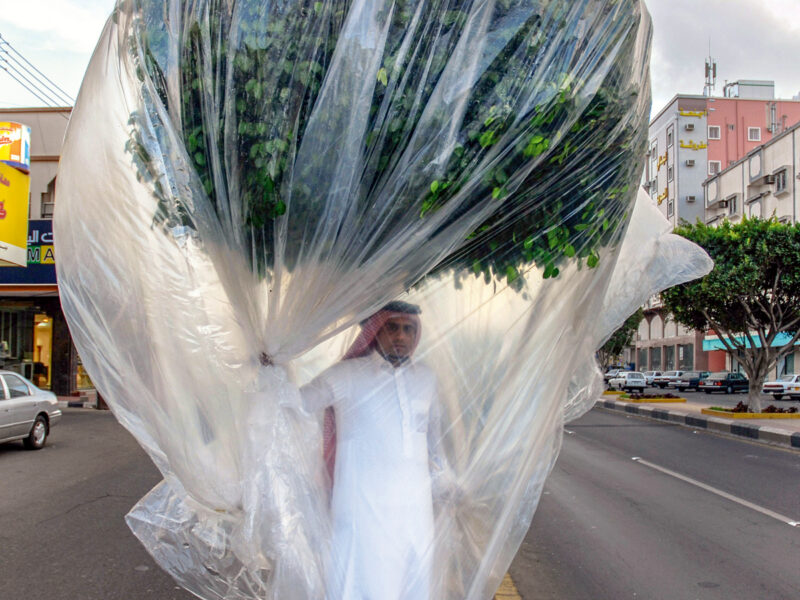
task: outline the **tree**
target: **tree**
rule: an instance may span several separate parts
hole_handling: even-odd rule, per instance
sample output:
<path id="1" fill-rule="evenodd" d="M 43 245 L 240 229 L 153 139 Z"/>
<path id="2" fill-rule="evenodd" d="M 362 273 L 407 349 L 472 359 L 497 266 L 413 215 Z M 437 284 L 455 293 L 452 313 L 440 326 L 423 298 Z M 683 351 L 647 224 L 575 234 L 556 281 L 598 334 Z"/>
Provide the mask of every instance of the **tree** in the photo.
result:
<path id="1" fill-rule="evenodd" d="M 643 308 L 640 308 L 633 314 L 618 328 L 598 351 L 598 360 L 603 368 L 607 367 L 624 349 L 632 343 L 635 334 L 644 316 Z"/>
<path id="2" fill-rule="evenodd" d="M 386 38 L 361 144 L 364 160 L 359 186 L 349 196 L 348 213 L 376 230 L 369 241 L 377 247 L 408 227 L 409 222 L 435 219 L 438 212 L 452 215 L 438 226 L 437 232 L 470 214 L 485 215 L 457 248 L 431 271 L 457 269 L 519 285 L 521 271 L 531 263 L 543 268 L 544 278 L 555 277 L 566 262 L 595 268 L 604 249 L 617 243 L 630 205 L 646 142 L 646 119 L 649 96 L 642 92 L 642 74 L 638 64 L 639 23 L 646 19 L 637 0 L 605 3 L 591 19 L 599 39 L 576 31 L 586 26 L 581 8 L 565 3 L 498 2 L 492 10 L 492 43 L 499 46 L 474 83 L 459 121 L 448 112 L 427 114 L 426 104 L 436 105 L 439 83 L 460 40 L 470 32 L 470 3 L 397 2 L 386 23 Z M 269 2 L 211 3 L 213 10 L 186 8 L 180 27 L 168 28 L 163 17 L 163 3 L 145 0 L 136 28 L 137 75 L 152 106 L 163 105 L 162 114 L 172 115 L 203 192 L 223 224 L 234 220 L 253 271 L 269 275 L 277 253 L 290 271 L 302 255 L 309 236 L 330 216 L 323 203 L 327 181 L 306 181 L 302 174 L 315 166 L 295 162 L 305 139 L 323 133 L 341 138 L 339 116 L 353 101 L 343 97 L 324 114 L 325 127 L 308 130 L 333 60 L 350 5 L 349 0 Z M 195 228 L 186 199 L 167 192 L 160 160 L 152 160 L 147 136 L 158 119 L 139 110 L 132 114 L 129 150 L 142 178 L 152 183 L 160 207 L 153 221 L 166 232 L 177 226 Z M 430 157 L 409 146 L 421 130 L 436 130 L 453 125 L 453 146 L 445 155 Z M 336 144 L 323 143 L 311 162 L 326 163 L 335 159 Z M 378 190 L 397 190 L 378 216 L 373 209 Z M 420 165 L 404 166 L 405 179 L 392 179 L 405 156 L 414 156 Z M 579 58 L 591 52 L 609 63 L 590 68 Z M 414 52 L 407 49 L 412 31 Z"/>
<path id="3" fill-rule="evenodd" d="M 717 228 L 700 223 L 681 226 L 674 231 L 703 247 L 715 262 L 715 268 L 704 278 L 679 285 L 662 292 L 663 304 L 680 324 L 696 329 L 714 331 L 729 354 L 737 359 L 750 380 L 748 403 L 753 412 L 761 412 L 760 392 L 761 386 L 770 369 L 783 357 L 791 352 L 800 334 L 800 226 L 780 224 L 774 217 L 768 220 L 744 218 L 741 223 L 735 224 L 725 221 Z"/>

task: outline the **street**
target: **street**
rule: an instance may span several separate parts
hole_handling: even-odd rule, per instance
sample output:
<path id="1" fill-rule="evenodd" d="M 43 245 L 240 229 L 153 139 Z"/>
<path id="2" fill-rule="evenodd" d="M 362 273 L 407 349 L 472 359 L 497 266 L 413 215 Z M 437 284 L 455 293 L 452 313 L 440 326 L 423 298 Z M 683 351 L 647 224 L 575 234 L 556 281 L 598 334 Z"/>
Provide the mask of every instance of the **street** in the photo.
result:
<path id="1" fill-rule="evenodd" d="M 595 410 L 566 427 L 564 446 L 527 537 L 509 571 L 524 600 L 628 598 L 752 598 L 762 600 L 793 598 L 800 587 L 800 528 L 783 523 L 776 515 L 800 520 L 800 454 L 602 410 Z M 40 600 L 191 599 L 158 568 L 128 530 L 122 518 L 129 508 L 160 479 L 156 470 L 130 436 L 121 429 L 108 411 L 68 410 L 43 451 L 27 453 L 19 443 L 0 446 L 0 597 Z"/>

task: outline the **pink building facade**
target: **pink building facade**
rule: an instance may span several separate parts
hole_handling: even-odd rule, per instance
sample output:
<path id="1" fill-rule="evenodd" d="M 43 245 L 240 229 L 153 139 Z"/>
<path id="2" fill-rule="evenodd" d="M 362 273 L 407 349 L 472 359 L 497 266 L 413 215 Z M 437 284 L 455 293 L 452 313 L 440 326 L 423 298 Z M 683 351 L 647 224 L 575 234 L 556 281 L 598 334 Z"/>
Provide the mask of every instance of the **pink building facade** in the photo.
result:
<path id="1" fill-rule="evenodd" d="M 742 158 L 748 153 L 800 121 L 800 101 L 785 100 L 732 98 L 708 98 L 706 102 L 707 108 L 707 146 L 708 175 L 713 175 L 723 170 Z"/>

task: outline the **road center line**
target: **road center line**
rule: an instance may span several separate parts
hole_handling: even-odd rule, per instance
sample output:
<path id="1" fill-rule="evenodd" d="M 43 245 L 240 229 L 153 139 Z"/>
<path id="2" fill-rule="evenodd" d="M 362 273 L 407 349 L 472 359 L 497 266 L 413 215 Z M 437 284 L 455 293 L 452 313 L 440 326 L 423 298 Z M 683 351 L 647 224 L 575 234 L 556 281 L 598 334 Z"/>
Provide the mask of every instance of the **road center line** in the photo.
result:
<path id="1" fill-rule="evenodd" d="M 676 472 L 665 468 L 645 460 L 639 457 L 632 457 L 633 460 L 643 465 L 693 485 L 758 512 L 794 527 L 800 526 L 800 522 L 791 518 L 765 508 L 696 480 Z"/>

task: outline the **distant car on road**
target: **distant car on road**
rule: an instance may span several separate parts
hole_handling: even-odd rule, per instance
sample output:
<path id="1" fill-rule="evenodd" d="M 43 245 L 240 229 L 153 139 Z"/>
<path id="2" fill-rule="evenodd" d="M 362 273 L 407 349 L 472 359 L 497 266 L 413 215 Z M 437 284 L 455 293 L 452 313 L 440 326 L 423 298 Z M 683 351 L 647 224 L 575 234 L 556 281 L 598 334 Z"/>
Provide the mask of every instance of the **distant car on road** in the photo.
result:
<path id="1" fill-rule="evenodd" d="M 651 386 L 654 384 L 653 379 L 654 381 L 654 377 L 662 375 L 661 371 L 647 371 L 643 373 L 645 377 L 646 383 L 646 385 Z"/>
<path id="2" fill-rule="evenodd" d="M 622 369 L 614 368 L 605 372 L 603 376 L 605 383 L 608 383 L 612 378 L 617 377 L 621 370 Z"/>
<path id="3" fill-rule="evenodd" d="M 684 373 L 676 380 L 669 383 L 669 387 L 674 387 L 679 390 L 682 391 L 689 389 L 699 390 L 699 385 L 701 381 L 708 377 L 710 373 L 706 371 L 689 371 Z"/>
<path id="4" fill-rule="evenodd" d="M 653 385 L 662 389 L 667 387 L 671 382 L 676 381 L 682 374 L 683 376 L 684 371 L 677 370 L 679 371 L 667 371 L 658 376 L 655 376 L 653 380 Z"/>
<path id="5" fill-rule="evenodd" d="M 762 389 L 762 394 L 772 394 L 775 400 L 781 400 L 784 396 L 788 396 L 792 399 L 800 398 L 800 375 L 794 374 L 786 374 L 774 381 L 769 381 L 764 383 Z"/>
<path id="6" fill-rule="evenodd" d="M 711 374 L 699 383 L 698 391 L 701 390 L 707 394 L 714 392 L 722 392 L 729 394 L 738 391 L 748 391 L 749 387 L 749 381 L 746 376 L 740 373 L 722 372 L 717 372 Z"/>
<path id="7" fill-rule="evenodd" d="M 627 391 L 639 390 L 643 391 L 645 387 L 645 377 L 641 372 L 633 371 L 622 371 L 616 377 L 609 380 L 609 389 L 621 389 Z"/>
<path id="8" fill-rule="evenodd" d="M 0 371 L 0 443 L 22 440 L 27 449 L 38 449 L 44 446 L 51 427 L 61 419 L 62 413 L 58 407 L 57 398 L 53 393 L 38 388 L 26 379 L 11 371 Z"/>

